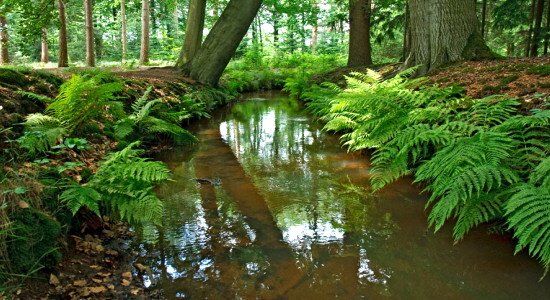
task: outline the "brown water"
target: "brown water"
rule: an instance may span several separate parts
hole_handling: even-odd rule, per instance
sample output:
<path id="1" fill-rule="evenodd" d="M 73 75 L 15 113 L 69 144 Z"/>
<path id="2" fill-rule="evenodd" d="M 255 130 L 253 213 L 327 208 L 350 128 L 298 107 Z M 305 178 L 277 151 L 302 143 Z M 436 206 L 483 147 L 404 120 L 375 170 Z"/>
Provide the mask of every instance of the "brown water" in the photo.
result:
<path id="1" fill-rule="evenodd" d="M 251 94 L 243 101 L 196 125 L 193 130 L 202 142 L 196 146 L 179 148 L 162 153 L 158 158 L 168 164 L 175 174 L 175 181 L 161 187 L 159 191 L 167 206 L 162 227 L 150 226 L 144 228 L 135 247 L 140 263 L 152 267 L 152 277 L 145 276 L 146 285 L 159 289 L 166 298 L 217 299 L 529 299 L 550 299 L 549 279 L 538 282 L 543 269 L 524 254 L 513 255 L 513 244 L 510 238 L 488 233 L 487 228 L 474 230 L 459 244 L 453 245 L 450 226 L 435 234 L 427 228 L 425 205 L 426 197 L 407 180 L 399 181 L 374 196 L 369 193 L 368 176 L 369 162 L 367 157 L 345 151 L 339 146 L 338 138 L 321 131 L 321 126 L 304 113 L 298 103 L 279 93 Z M 209 178 L 216 184 L 200 183 L 192 178 Z"/>

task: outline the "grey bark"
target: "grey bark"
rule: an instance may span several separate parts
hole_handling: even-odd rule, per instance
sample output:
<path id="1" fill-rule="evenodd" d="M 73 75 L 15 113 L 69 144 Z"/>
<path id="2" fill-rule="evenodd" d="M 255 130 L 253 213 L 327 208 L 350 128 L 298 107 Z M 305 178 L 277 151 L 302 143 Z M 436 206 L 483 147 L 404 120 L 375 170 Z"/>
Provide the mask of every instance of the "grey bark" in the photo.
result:
<path id="1" fill-rule="evenodd" d="M 372 64 L 370 36 L 371 3 L 371 0 L 349 0 L 349 4 L 350 8 L 349 12 L 350 32 L 349 53 L 347 66 L 350 67 L 366 66 Z"/>
<path id="2" fill-rule="evenodd" d="M 94 32 L 92 16 L 92 0 L 84 0 L 85 18 L 86 40 L 86 67 L 94 67 L 95 65 L 94 37 Z"/>
<path id="3" fill-rule="evenodd" d="M 44 63 L 48 63 L 49 61 L 49 47 L 47 37 L 48 35 L 47 28 L 43 27 L 42 29 L 41 44 L 41 62 Z"/>
<path id="4" fill-rule="evenodd" d="M 58 67 L 62 68 L 63 67 L 68 67 L 68 52 L 67 35 L 66 22 L 65 7 L 64 0 L 58 0 L 59 18 L 60 22 L 59 37 L 59 52 Z"/>
<path id="5" fill-rule="evenodd" d="M 192 79 L 212 85 L 216 86 L 223 72 L 241 41 L 247 32 L 262 3 L 262 0 L 231 0 L 210 32 L 199 51 L 189 63 L 184 66 L 184 73 L 188 74 Z"/>
<path id="6" fill-rule="evenodd" d="M 181 67 L 192 60 L 198 51 L 202 43 L 203 31 L 205 18 L 206 4 L 206 0 L 190 0 L 184 41 L 176 66 Z"/>
<path id="7" fill-rule="evenodd" d="M 150 5 L 149 0 L 142 0 L 142 12 L 141 35 L 141 40 L 140 55 L 139 64 L 142 65 L 149 62 L 149 49 L 150 37 L 149 28 L 150 24 L 149 20 L 150 16 Z"/>

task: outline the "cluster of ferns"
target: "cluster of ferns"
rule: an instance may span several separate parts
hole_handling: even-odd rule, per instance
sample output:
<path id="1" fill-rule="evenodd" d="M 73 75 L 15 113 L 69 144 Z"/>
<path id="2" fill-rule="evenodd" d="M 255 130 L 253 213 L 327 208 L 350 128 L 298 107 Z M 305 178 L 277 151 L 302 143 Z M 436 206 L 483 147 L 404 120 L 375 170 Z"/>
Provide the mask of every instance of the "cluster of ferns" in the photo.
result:
<path id="1" fill-rule="evenodd" d="M 537 94 L 539 105 L 527 113 L 520 111 L 520 101 L 497 94 L 477 101 L 461 95 L 462 89 L 457 87 L 440 88 L 435 86 L 424 86 L 422 79 L 410 80 L 406 78 L 414 71 L 406 71 L 389 80 L 382 80 L 381 75 L 373 71 L 363 74 L 355 73 L 347 78 L 347 88 L 341 89 L 334 85 L 314 86 L 301 96 L 308 101 L 308 109 L 326 122 L 325 130 L 342 132 L 341 142 L 351 150 L 374 149 L 371 183 L 374 192 L 404 176 L 411 175 L 417 183 L 421 183 L 430 196 L 426 207 L 430 208 L 429 223 L 437 231 L 449 220 L 455 220 L 453 235 L 457 241 L 462 239 L 468 231 L 479 224 L 494 221 L 505 222 L 506 228 L 512 231 L 517 241 L 516 253 L 525 248 L 533 256 L 540 260 L 546 271 L 550 270 L 550 127 L 550 112 L 547 102 L 548 96 Z"/>

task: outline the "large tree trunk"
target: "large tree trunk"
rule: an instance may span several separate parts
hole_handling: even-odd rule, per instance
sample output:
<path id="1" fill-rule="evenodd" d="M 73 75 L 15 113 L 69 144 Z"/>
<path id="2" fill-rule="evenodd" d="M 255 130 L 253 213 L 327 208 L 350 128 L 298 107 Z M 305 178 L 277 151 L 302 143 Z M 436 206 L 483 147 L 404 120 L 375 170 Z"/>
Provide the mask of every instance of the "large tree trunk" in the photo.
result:
<path id="1" fill-rule="evenodd" d="M 47 28 L 45 27 L 42 28 L 41 47 L 41 62 L 44 63 L 48 63 L 49 61 L 49 54 L 48 39 L 48 35 Z"/>
<path id="2" fill-rule="evenodd" d="M 122 26 L 121 30 L 122 40 L 122 61 L 125 61 L 127 57 L 128 48 L 127 43 L 127 26 L 125 8 L 125 0 L 120 0 L 121 10 L 121 18 Z"/>
<path id="3" fill-rule="evenodd" d="M 84 0 L 85 18 L 86 40 L 86 66 L 91 67 L 95 67 L 95 62 L 94 39 L 94 30 L 92 16 L 92 0 Z"/>
<path id="4" fill-rule="evenodd" d="M 545 0 L 538 0 L 537 3 L 535 15 L 535 21 L 533 29 L 533 36 L 531 44 L 530 55 L 532 57 L 536 57 L 538 54 L 538 48 L 539 44 L 542 39 L 541 29 L 543 13 L 544 9 L 544 4 Z"/>
<path id="5" fill-rule="evenodd" d="M 142 65 L 149 62 L 149 43 L 150 39 L 149 26 L 150 8 L 149 4 L 149 0 L 142 0 L 142 12 L 141 35 L 141 42 L 140 55 L 139 64 Z"/>
<path id="6" fill-rule="evenodd" d="M 550 0 L 548 1 L 547 10 L 546 29 L 547 32 L 544 39 L 544 49 L 543 53 L 545 56 L 548 52 L 550 36 Z"/>
<path id="7" fill-rule="evenodd" d="M 231 0 L 214 26 L 205 40 L 197 55 L 184 67 L 184 72 L 188 74 L 191 78 L 214 86 L 218 84 L 219 79 L 241 41 L 247 32 L 262 3 L 262 0 Z"/>
<path id="8" fill-rule="evenodd" d="M 190 0 L 188 12 L 187 24 L 186 28 L 184 41 L 176 66 L 181 67 L 191 61 L 198 51 L 202 43 L 203 31 L 205 18 L 206 0 Z"/>
<path id="9" fill-rule="evenodd" d="M 63 67 L 68 67 L 68 52 L 67 35 L 66 22 L 65 7 L 64 0 L 58 0 L 59 18 L 60 22 L 59 37 L 59 54 L 58 67 L 62 68 Z"/>
<path id="10" fill-rule="evenodd" d="M 372 64 L 370 36 L 371 2 L 371 0 L 349 0 L 349 4 L 350 8 L 349 12 L 350 32 L 349 53 L 347 67 L 353 67 L 364 66 Z"/>
<path id="11" fill-rule="evenodd" d="M 405 64 L 406 68 L 420 65 L 416 75 L 423 75 L 443 64 L 465 59 L 467 60 L 476 59 L 493 58 L 493 54 L 486 45 L 481 35 L 475 9 L 475 1 L 469 0 L 409 0 L 411 36 L 411 50 Z"/>
<path id="12" fill-rule="evenodd" d="M 0 15 L 0 64 L 4 65 L 5 64 L 9 64 L 10 60 L 9 61 L 8 46 L 8 38 L 7 23 L 6 16 L 4 15 Z M 4 1 L 0 0 L 0 5 L 2 5 Z"/>

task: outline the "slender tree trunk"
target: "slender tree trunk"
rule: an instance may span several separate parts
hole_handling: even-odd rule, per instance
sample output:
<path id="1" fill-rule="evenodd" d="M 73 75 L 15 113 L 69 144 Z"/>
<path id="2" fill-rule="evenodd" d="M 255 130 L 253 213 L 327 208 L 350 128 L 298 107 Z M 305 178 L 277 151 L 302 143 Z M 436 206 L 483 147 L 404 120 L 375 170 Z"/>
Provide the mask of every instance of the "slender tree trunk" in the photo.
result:
<path id="1" fill-rule="evenodd" d="M 316 51 L 317 46 L 318 42 L 318 33 L 319 29 L 318 18 L 318 9 L 319 7 L 318 0 L 314 0 L 313 4 L 314 12 L 314 18 L 313 31 L 311 45 L 312 53 L 315 53 Z"/>
<path id="2" fill-rule="evenodd" d="M 482 2 L 482 6 L 481 25 L 481 31 L 482 37 L 486 38 L 485 37 L 486 31 L 487 11 L 487 0 L 483 0 Z"/>
<path id="3" fill-rule="evenodd" d="M 410 52 L 411 46 L 411 40 L 410 19 L 410 13 L 408 1 L 406 1 L 405 6 L 405 16 L 404 29 L 403 48 L 401 62 L 404 62 L 408 56 Z"/>
<path id="4" fill-rule="evenodd" d="M 174 32 L 175 38 L 177 39 L 179 35 L 179 30 L 178 5 L 178 0 L 174 0 L 174 9 L 173 14 Z"/>
<path id="5" fill-rule="evenodd" d="M 8 37 L 7 24 L 7 20 L 5 15 L 0 15 L 0 64 L 4 65 L 10 63 L 8 49 L 8 44 L 9 40 Z M 0 5 L 2 5 L 4 1 L 0 0 Z"/>
<path id="6" fill-rule="evenodd" d="M 529 58 L 530 54 L 531 44 L 532 40 L 533 26 L 535 12 L 536 0 L 532 0 L 531 3 L 531 10 L 529 20 L 529 29 L 527 33 L 526 43 L 525 48 L 525 52 L 524 56 Z"/>
<path id="7" fill-rule="evenodd" d="M 347 66 L 350 67 L 366 66 L 372 64 L 370 36 L 371 3 L 371 0 L 349 0 L 350 10 L 349 9 L 350 29 L 350 34 L 349 53 Z"/>
<path id="8" fill-rule="evenodd" d="M 544 4 L 545 0 L 538 0 L 537 3 L 535 17 L 535 21 L 533 31 L 533 39 L 531 44 L 530 55 L 532 57 L 536 57 L 538 54 L 538 47 L 540 43 L 542 37 L 541 34 L 541 30 L 542 20 L 544 9 Z"/>
<path id="9" fill-rule="evenodd" d="M 84 0 L 85 17 L 86 37 L 86 67 L 95 67 L 95 61 L 94 38 L 94 31 L 92 15 L 92 0 Z"/>
<path id="10" fill-rule="evenodd" d="M 231 0 L 214 26 L 208 35 L 199 51 L 189 63 L 184 67 L 184 71 L 193 79 L 216 86 L 222 74 L 238 46 L 247 32 L 262 3 L 262 0 Z"/>
<path id="11" fill-rule="evenodd" d="M 277 49 L 278 49 L 279 37 L 279 26 L 278 14 L 276 14 L 274 13 L 272 17 L 273 17 L 273 37 L 274 43 Z"/>
<path id="12" fill-rule="evenodd" d="M 549 43 L 550 37 L 550 0 L 548 0 L 547 10 L 546 29 L 546 33 L 544 41 L 544 49 L 543 53 L 544 55 L 548 54 Z"/>
<path id="13" fill-rule="evenodd" d="M 66 22 L 65 7 L 64 0 L 58 0 L 59 18 L 60 22 L 59 37 L 59 52 L 58 67 L 62 68 L 63 67 L 68 67 L 68 50 L 67 35 Z"/>
<path id="14" fill-rule="evenodd" d="M 142 65 L 149 62 L 149 45 L 150 41 L 149 24 L 150 11 L 149 0 L 142 0 L 142 12 L 141 35 L 141 40 L 140 57 L 139 64 Z"/>
<path id="15" fill-rule="evenodd" d="M 464 59 L 468 60 L 473 59 L 493 58 L 493 54 L 486 45 L 479 30 L 480 26 L 477 19 L 475 1 L 453 0 L 410 0 L 411 51 L 404 66 L 409 67 L 420 65 L 416 75 L 423 75 L 443 64 Z"/>
<path id="16" fill-rule="evenodd" d="M 125 9 L 125 0 L 120 0 L 121 10 L 121 17 L 122 27 L 121 31 L 122 39 L 122 61 L 125 61 L 127 57 L 128 48 L 127 43 L 127 25 Z"/>
<path id="17" fill-rule="evenodd" d="M 184 41 L 176 66 L 182 67 L 189 62 L 197 53 L 202 43 L 204 25 L 206 8 L 206 0 L 190 0 L 187 21 L 187 23 Z"/>
<path id="18" fill-rule="evenodd" d="M 48 39 L 48 35 L 47 28 L 45 27 L 42 28 L 41 45 L 41 62 L 44 63 L 48 63 L 49 61 L 49 54 Z"/>

